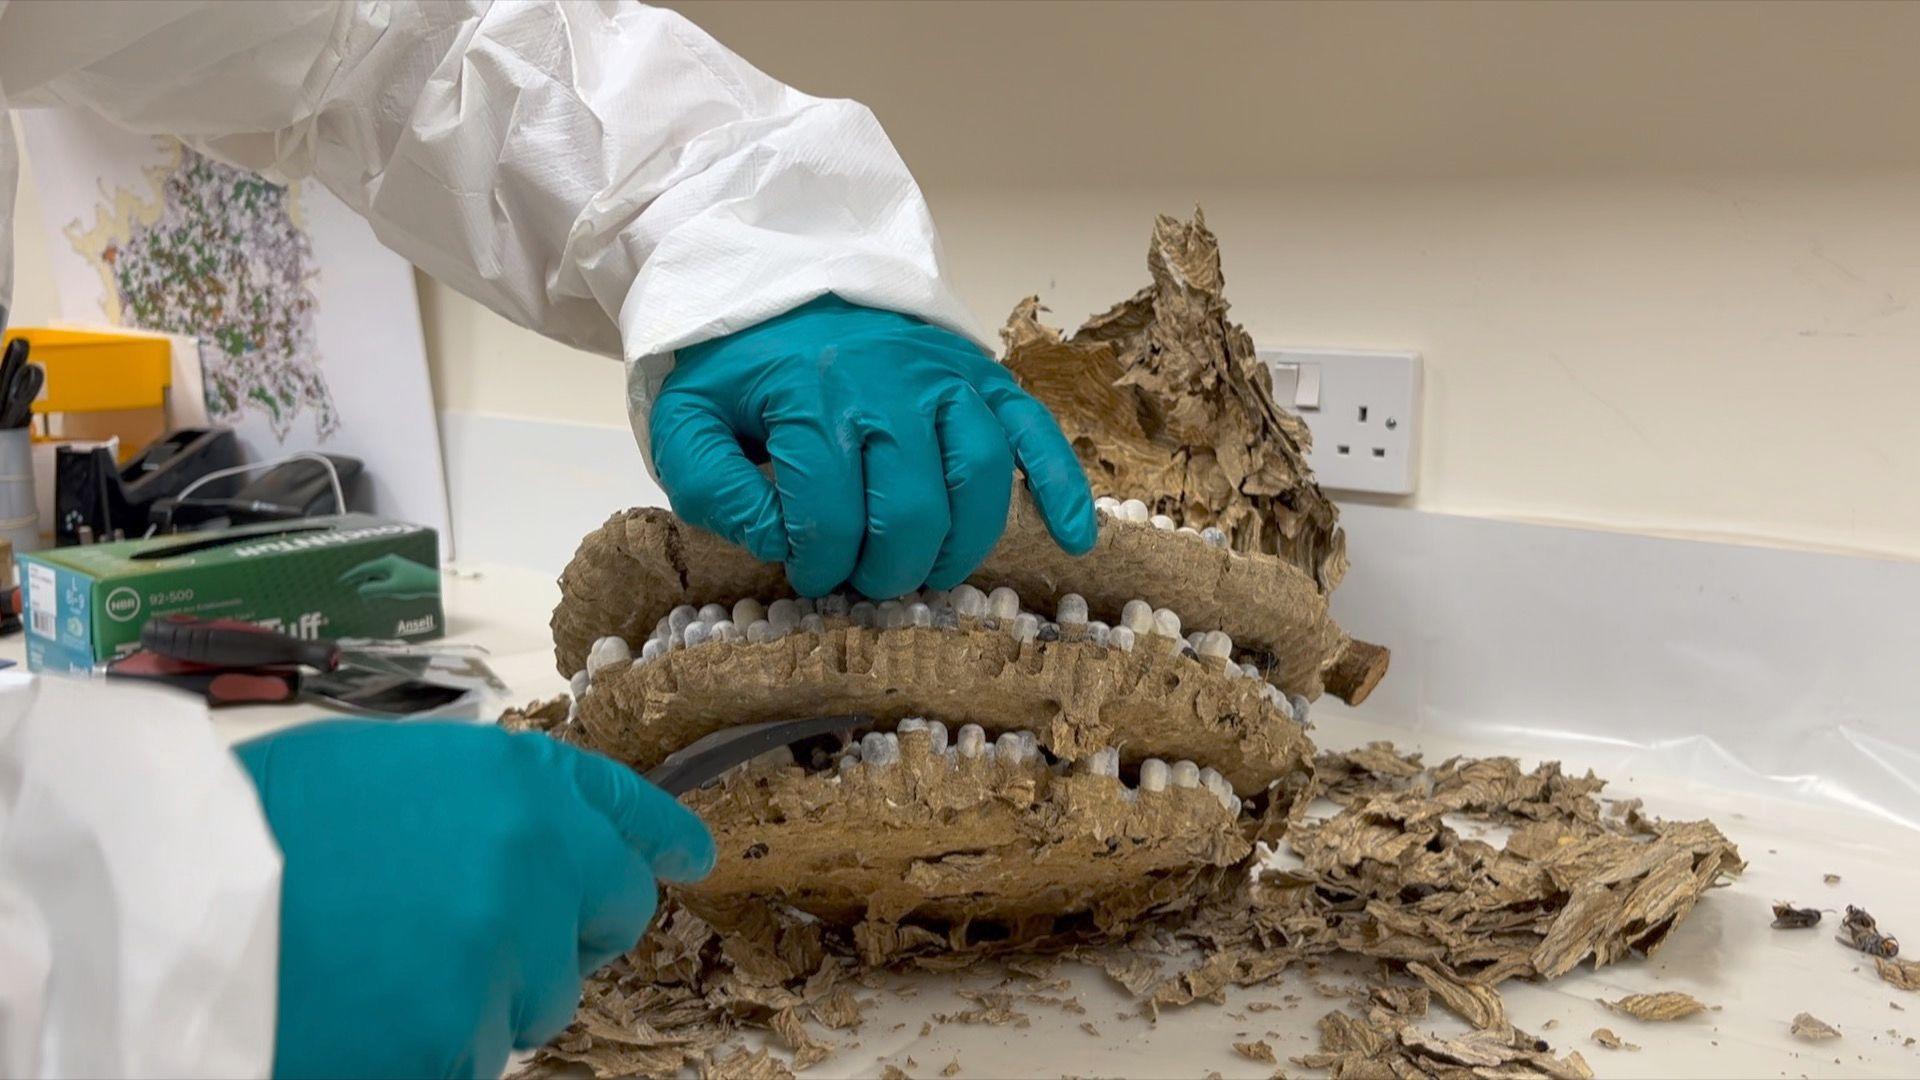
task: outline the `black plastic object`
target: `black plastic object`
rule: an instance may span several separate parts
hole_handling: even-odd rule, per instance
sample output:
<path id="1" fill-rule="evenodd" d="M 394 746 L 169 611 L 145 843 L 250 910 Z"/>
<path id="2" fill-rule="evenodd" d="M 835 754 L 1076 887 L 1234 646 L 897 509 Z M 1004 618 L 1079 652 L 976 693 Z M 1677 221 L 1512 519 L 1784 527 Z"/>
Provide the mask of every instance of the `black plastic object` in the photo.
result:
<path id="1" fill-rule="evenodd" d="M 297 664 L 330 672 L 340 665 L 341 653 L 336 643 L 326 639 L 305 640 L 237 620 L 209 620 L 177 615 L 152 619 L 143 626 L 140 637 L 141 645 L 152 653 L 179 660 L 231 668 Z"/>
<path id="2" fill-rule="evenodd" d="M 187 499 L 161 499 L 153 509 L 161 531 L 195 530 L 280 521 L 290 521 L 317 515 L 343 513 L 355 508 L 354 491 L 364 466 L 358 458 L 327 453 L 324 458 L 332 464 L 348 506 L 337 506 L 332 477 L 325 466 L 311 458 L 295 458 L 266 470 L 231 493 L 196 489 Z"/>
<path id="3" fill-rule="evenodd" d="M 83 527 L 91 537 L 106 539 L 118 532 L 131 538 L 146 534 L 156 507 L 208 473 L 240 464 L 240 447 L 230 428 L 181 429 L 148 446 L 124 466 L 116 466 L 111 452 L 102 446 L 84 451 L 62 446 L 56 450 L 55 539 L 62 546 L 80 542 Z M 235 476 L 211 480 L 195 490 L 195 496 L 222 497 L 232 494 L 240 480 Z"/>
<path id="4" fill-rule="evenodd" d="M 799 720 L 767 722 L 730 727 L 710 734 L 673 753 L 644 776 L 669 794 L 675 796 L 698 788 L 732 768 L 770 750 L 794 744 L 819 735 L 871 727 L 874 719 L 865 715 L 840 715 Z"/>

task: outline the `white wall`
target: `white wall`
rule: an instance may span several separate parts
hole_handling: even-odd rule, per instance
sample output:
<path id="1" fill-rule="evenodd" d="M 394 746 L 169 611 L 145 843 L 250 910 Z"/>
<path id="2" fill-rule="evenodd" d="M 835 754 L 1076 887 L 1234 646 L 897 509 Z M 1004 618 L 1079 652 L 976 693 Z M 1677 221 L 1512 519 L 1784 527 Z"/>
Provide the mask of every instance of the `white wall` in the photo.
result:
<path id="1" fill-rule="evenodd" d="M 1234 310 L 1261 343 L 1415 347 L 1428 357 L 1428 412 L 1417 506 L 1446 512 L 1920 556 L 1920 124 L 1920 84 L 1910 64 L 1920 41 L 1920 5 L 1610 4 L 729 4 L 676 4 L 755 63 L 813 93 L 854 96 L 874 106 L 935 203 L 959 288 L 990 326 L 1023 294 L 1039 292 L 1066 327 L 1141 285 L 1150 217 L 1203 204 L 1224 245 Z M 438 397 L 446 410 L 621 426 L 619 369 L 519 330 L 429 281 L 422 302 Z"/>
<path id="2" fill-rule="evenodd" d="M 1904 174 L 1770 177 L 1752 175 L 1276 183 L 1254 190 L 1195 184 L 1156 189 L 967 189 L 935 194 L 958 283 L 982 313 L 1005 313 L 1022 294 L 1040 292 L 1061 325 L 1071 326 L 1143 284 L 1147 227 L 1155 211 L 1185 213 L 1197 198 L 1223 241 L 1232 309 L 1260 343 L 1417 348 L 1428 360 L 1425 434 L 1416 505 L 1428 510 L 1920 555 L 1920 203 L 1920 171 Z"/>

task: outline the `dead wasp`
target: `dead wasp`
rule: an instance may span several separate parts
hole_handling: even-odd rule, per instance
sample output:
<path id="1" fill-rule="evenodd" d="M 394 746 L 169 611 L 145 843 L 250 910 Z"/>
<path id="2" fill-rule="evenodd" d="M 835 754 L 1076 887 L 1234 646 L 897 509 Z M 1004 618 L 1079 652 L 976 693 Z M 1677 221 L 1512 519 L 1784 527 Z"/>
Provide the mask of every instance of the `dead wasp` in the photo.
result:
<path id="1" fill-rule="evenodd" d="M 1822 920 L 1822 911 L 1812 908 L 1796 908 L 1789 902 L 1775 901 L 1772 907 L 1774 919 L 1771 925 L 1776 929 L 1796 929 L 1812 927 Z"/>
<path id="2" fill-rule="evenodd" d="M 1900 945 L 1892 935 L 1881 934 L 1878 930 L 1876 920 L 1863 909 L 1848 904 L 1841 926 L 1841 933 L 1835 936 L 1842 943 L 1867 954 L 1890 959 L 1898 955 Z"/>

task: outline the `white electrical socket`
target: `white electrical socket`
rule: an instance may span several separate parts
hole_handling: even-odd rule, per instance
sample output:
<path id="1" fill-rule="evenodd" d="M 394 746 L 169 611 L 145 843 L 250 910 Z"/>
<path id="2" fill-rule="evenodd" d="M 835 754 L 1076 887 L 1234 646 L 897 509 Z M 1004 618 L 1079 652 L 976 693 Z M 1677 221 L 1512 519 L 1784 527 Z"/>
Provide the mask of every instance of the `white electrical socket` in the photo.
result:
<path id="1" fill-rule="evenodd" d="M 1415 491 L 1423 367 L 1418 353 L 1320 348 L 1286 348 L 1257 351 L 1274 375 L 1275 393 L 1281 405 L 1299 412 L 1313 434 L 1308 460 L 1320 485 L 1329 489 L 1402 495 Z"/>

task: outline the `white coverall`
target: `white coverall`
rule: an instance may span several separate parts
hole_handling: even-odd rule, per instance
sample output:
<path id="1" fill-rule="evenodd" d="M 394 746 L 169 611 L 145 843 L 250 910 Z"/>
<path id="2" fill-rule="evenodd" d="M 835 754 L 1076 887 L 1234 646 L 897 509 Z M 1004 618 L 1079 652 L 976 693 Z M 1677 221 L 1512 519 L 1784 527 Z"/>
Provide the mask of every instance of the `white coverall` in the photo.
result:
<path id="1" fill-rule="evenodd" d="M 629 364 L 629 410 L 644 448 L 644 417 L 677 348 L 748 327 L 826 293 L 971 332 L 968 313 L 944 283 L 937 236 L 921 193 L 870 112 L 856 103 L 809 98 L 761 74 L 677 14 L 632 4 L 581 0 L 472 0 L 442 4 L 134 0 L 89 3 L 0 1 L 0 106 L 84 106 L 133 131 L 177 135 L 209 154 L 279 179 L 314 178 L 368 219 L 381 241 L 444 282 L 520 324 Z M 0 1075 L 265 1075 L 272 1061 L 279 857 L 247 781 L 193 704 L 148 693 L 0 674 Z M 9 300 L 16 150 L 10 131 L 0 133 L 0 305 Z"/>

